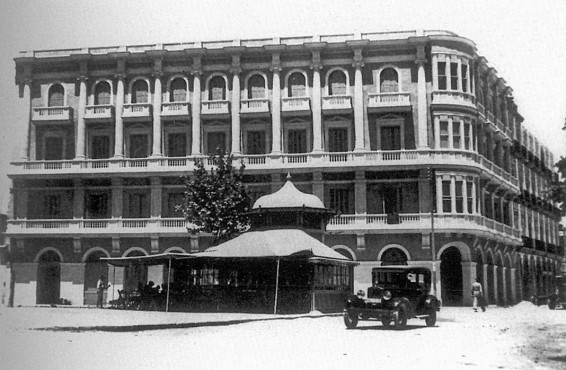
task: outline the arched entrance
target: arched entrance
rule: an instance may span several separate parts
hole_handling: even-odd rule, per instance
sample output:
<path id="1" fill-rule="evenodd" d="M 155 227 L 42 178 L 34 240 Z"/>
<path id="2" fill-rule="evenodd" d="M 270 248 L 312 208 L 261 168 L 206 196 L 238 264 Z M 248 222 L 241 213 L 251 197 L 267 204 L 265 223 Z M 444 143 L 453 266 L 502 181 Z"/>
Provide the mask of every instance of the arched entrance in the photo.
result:
<path id="1" fill-rule="evenodd" d="M 462 305 L 463 291 L 462 266 L 461 264 L 462 258 L 460 252 L 456 247 L 449 247 L 443 251 L 440 257 L 441 262 L 440 264 L 442 300 L 443 305 Z"/>
<path id="2" fill-rule="evenodd" d="M 124 289 L 129 292 L 133 291 L 138 288 L 139 283 L 145 285 L 147 282 L 148 270 L 146 265 L 132 263 L 129 266 L 125 267 L 124 276 Z M 127 257 L 145 256 L 145 254 L 140 251 L 132 251 L 125 256 Z"/>
<path id="3" fill-rule="evenodd" d="M 487 297 L 490 305 L 495 303 L 495 296 L 494 275 L 494 267 L 493 258 L 490 252 L 487 255 L 487 279 L 488 293 Z"/>
<path id="4" fill-rule="evenodd" d="M 96 289 L 98 280 L 101 274 L 105 277 L 106 281 L 108 281 L 108 267 L 107 263 L 100 260 L 100 258 L 108 256 L 104 252 L 100 251 L 95 251 L 89 254 L 85 262 L 84 293 L 84 305 L 95 305 L 97 300 L 97 294 Z M 103 301 L 106 301 L 105 297 Z"/>
<path id="5" fill-rule="evenodd" d="M 496 262 L 497 270 L 497 298 L 496 296 L 497 301 L 496 301 L 498 305 L 504 305 L 506 304 L 505 299 L 505 291 L 504 286 L 505 288 L 504 281 L 505 281 L 504 266 L 501 256 L 498 253 Z"/>
<path id="6" fill-rule="evenodd" d="M 399 248 L 392 247 L 384 251 L 381 257 L 381 262 L 382 266 L 393 265 L 407 265 L 407 260 L 408 260 L 407 256 L 404 251 Z"/>
<path id="7" fill-rule="evenodd" d="M 54 251 L 48 251 L 39 256 L 37 271 L 37 280 L 36 303 L 39 304 L 56 304 L 59 302 L 60 294 L 60 283 L 61 277 L 60 256 Z"/>
<path id="8" fill-rule="evenodd" d="M 531 286 L 530 281 L 531 279 L 531 275 L 529 267 L 528 259 L 526 256 L 523 260 L 522 265 L 522 296 L 524 300 L 529 300 L 531 295 Z"/>
<path id="9" fill-rule="evenodd" d="M 513 301 L 513 291 L 514 287 L 512 285 L 512 264 L 509 255 L 507 255 L 505 260 L 505 264 L 507 268 L 506 271 L 506 278 L 505 276 L 506 282 L 506 295 L 507 299 L 506 304 L 508 305 L 512 305 L 516 302 Z"/>

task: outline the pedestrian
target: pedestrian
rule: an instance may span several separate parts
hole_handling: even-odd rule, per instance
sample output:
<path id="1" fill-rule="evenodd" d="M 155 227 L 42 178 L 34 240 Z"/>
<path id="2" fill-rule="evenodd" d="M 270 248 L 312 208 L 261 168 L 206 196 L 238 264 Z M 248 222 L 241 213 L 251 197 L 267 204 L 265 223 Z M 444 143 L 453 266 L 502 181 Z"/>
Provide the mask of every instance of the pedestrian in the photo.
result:
<path id="1" fill-rule="evenodd" d="M 111 284 L 106 284 L 105 277 L 104 275 L 100 275 L 100 276 L 97 282 L 97 307 L 103 308 L 103 296 L 104 290 L 109 288 Z"/>
<path id="2" fill-rule="evenodd" d="M 474 312 L 477 312 L 478 304 L 479 304 L 483 312 L 485 312 L 485 306 L 483 296 L 483 290 L 479 278 L 476 278 L 476 281 L 472 284 L 471 295 L 472 293 L 473 303 L 473 308 Z"/>

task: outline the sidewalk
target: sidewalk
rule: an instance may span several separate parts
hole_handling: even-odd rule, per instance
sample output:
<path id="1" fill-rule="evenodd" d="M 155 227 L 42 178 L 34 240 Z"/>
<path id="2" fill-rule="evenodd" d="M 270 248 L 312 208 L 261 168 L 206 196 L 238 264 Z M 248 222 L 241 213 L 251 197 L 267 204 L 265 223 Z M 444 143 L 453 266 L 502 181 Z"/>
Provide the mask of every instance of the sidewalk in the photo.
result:
<path id="1" fill-rule="evenodd" d="M 51 307 L 40 306 L 32 307 L 0 308 L 0 330 L 24 330 L 28 329 L 62 331 L 98 331 L 121 332 L 172 329 L 189 328 L 209 326 L 235 325 L 255 321 L 288 320 L 308 317 L 312 318 L 324 316 L 336 316 L 342 313 L 324 314 L 317 312 L 307 314 L 287 315 L 232 313 L 219 312 L 215 313 L 143 311 L 112 309 L 100 309 L 88 307 L 75 307 L 63 306 Z"/>

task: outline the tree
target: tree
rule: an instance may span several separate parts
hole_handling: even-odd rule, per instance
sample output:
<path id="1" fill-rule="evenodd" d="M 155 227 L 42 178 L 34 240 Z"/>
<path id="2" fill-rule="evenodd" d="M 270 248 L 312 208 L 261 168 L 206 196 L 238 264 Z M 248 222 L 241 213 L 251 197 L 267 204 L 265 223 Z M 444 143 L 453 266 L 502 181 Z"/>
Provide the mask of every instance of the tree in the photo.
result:
<path id="1" fill-rule="evenodd" d="M 553 180 L 548 195 L 551 200 L 561 203 L 560 207 L 562 216 L 566 216 L 566 157 L 562 157 L 554 166 L 558 168 L 559 176 Z"/>
<path id="2" fill-rule="evenodd" d="M 243 173 L 245 166 L 241 161 L 239 169 L 232 165 L 234 159 L 232 155 L 227 156 L 222 153 L 217 154 L 209 156 L 208 163 L 213 163 L 211 170 L 207 172 L 203 159 L 194 159 L 195 168 L 193 172 L 193 177 L 184 177 L 185 189 L 185 197 L 184 204 L 179 207 L 187 221 L 187 229 L 192 234 L 203 232 L 211 233 L 214 237 L 214 243 L 229 239 L 236 234 L 246 230 L 249 226 L 249 218 L 243 214 L 250 210 L 250 198 L 246 187 L 243 182 Z"/>

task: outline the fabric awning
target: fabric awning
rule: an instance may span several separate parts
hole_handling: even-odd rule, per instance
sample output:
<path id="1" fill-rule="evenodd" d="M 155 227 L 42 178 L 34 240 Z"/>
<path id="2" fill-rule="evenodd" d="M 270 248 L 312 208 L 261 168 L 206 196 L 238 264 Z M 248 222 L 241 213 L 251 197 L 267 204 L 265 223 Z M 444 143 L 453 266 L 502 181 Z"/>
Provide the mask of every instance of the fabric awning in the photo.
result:
<path id="1" fill-rule="evenodd" d="M 162 254 L 157 254 L 141 256 L 123 257 L 101 258 L 100 260 L 108 263 L 114 266 L 122 267 L 137 263 L 141 264 L 152 265 L 156 265 L 166 263 L 170 260 L 191 258 L 194 255 L 187 253 L 160 253 Z"/>
<path id="2" fill-rule="evenodd" d="M 276 229 L 272 230 L 250 231 L 244 233 L 233 239 L 199 253 L 191 254 L 196 258 L 202 257 L 215 258 L 284 258 L 299 257 L 310 258 L 314 257 L 321 259 L 347 262 L 351 262 L 351 260 L 330 248 L 318 240 L 309 235 L 304 231 L 296 229 Z"/>

